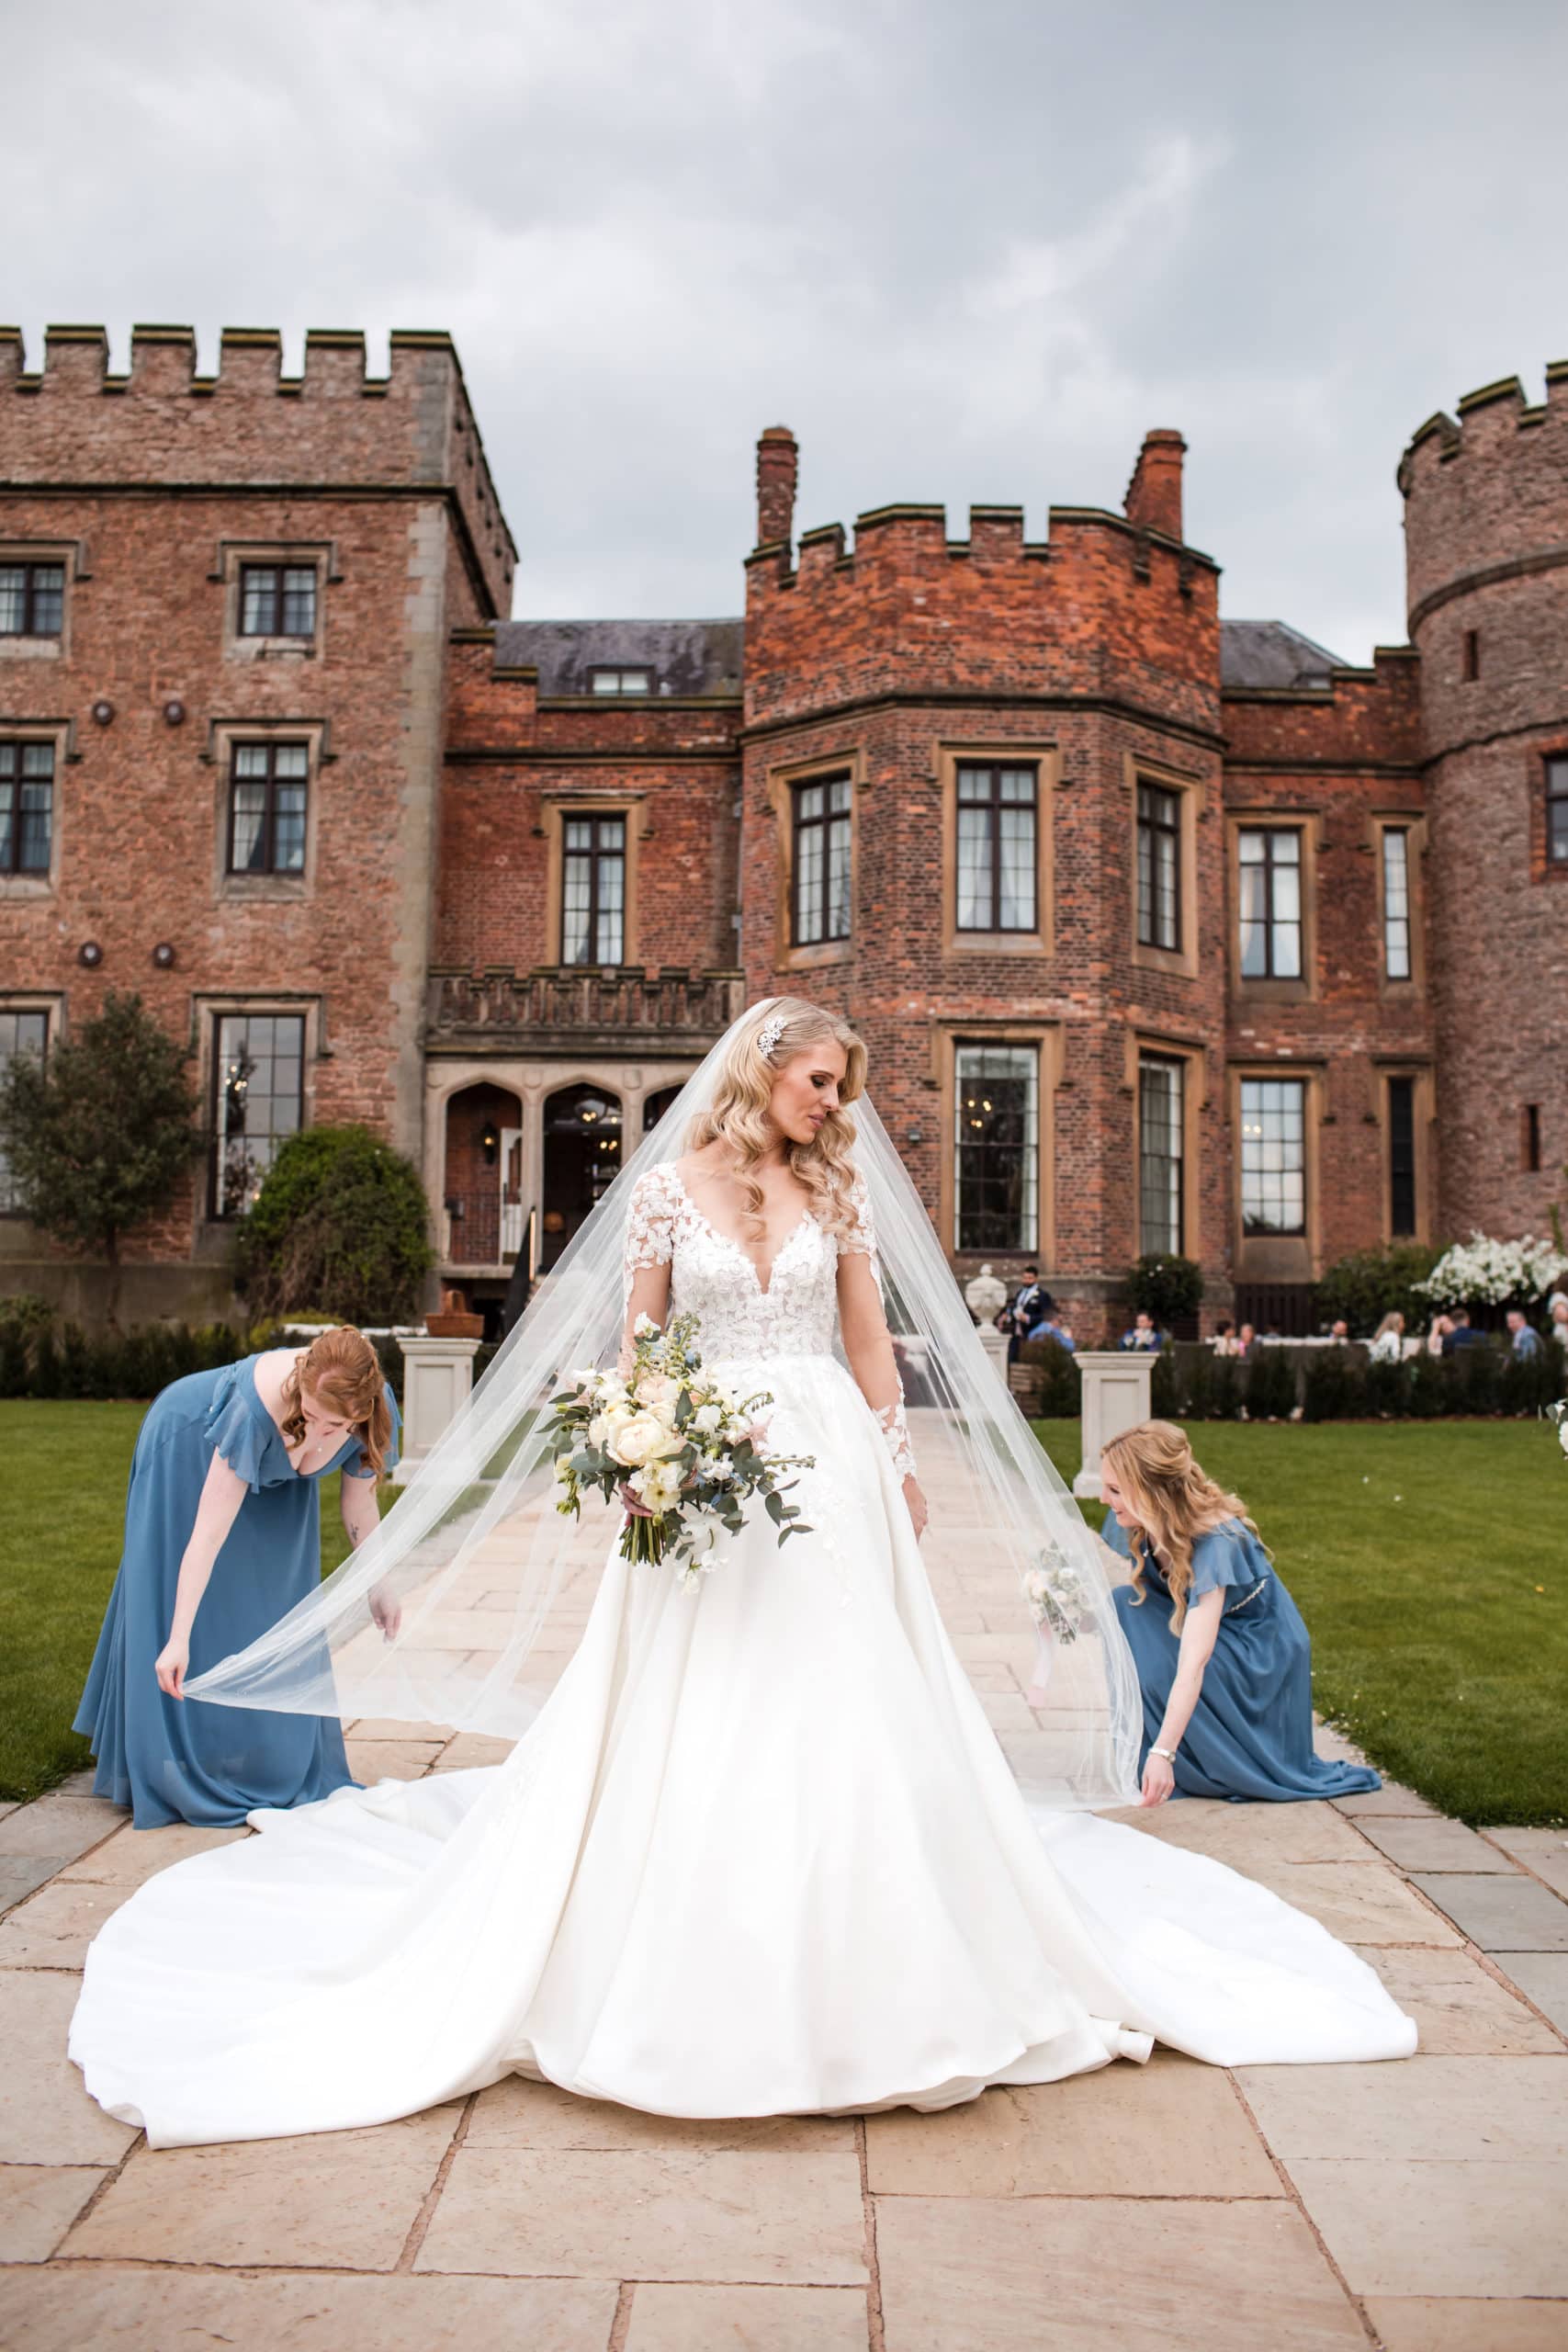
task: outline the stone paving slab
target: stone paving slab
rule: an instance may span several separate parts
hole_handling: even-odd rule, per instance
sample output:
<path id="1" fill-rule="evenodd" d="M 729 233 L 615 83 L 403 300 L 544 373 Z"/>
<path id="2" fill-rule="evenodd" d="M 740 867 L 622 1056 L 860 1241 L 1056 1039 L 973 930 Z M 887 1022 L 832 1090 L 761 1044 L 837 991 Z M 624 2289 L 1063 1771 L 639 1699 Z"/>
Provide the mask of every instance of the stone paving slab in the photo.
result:
<path id="1" fill-rule="evenodd" d="M 1499 2298 L 1568 2297 L 1568 2233 L 1560 2225 L 1568 2194 L 1568 2164 L 1559 2160 L 1476 2162 L 1433 2159 L 1372 2163 L 1327 2159 L 1292 2159 L 1289 2170 L 1307 2211 L 1354 2294 L 1362 2296 Z M 1475 2352 L 1491 2352 L 1490 2337 Z"/>
<path id="2" fill-rule="evenodd" d="M 804 2154 L 739 2150 L 536 2151 L 506 2147 L 459 2148 L 414 2266 L 419 2270 L 773 2284 L 864 2285 L 867 2274 L 860 2170 L 853 2152 Z"/>
<path id="3" fill-rule="evenodd" d="M 1568 2037 L 1568 1952 L 1508 1953 L 1500 1963 L 1510 1977 L 1561 2033 Z"/>
<path id="4" fill-rule="evenodd" d="M 0 2164 L 114 2165 L 139 2133 L 110 2117 L 87 2096 L 79 2072 L 66 2055 L 68 2028 L 79 1989 L 73 1974 L 17 1970 L 0 1972 L 0 2045 L 6 2060 L 0 2071 Z"/>
<path id="5" fill-rule="evenodd" d="M 1135 2199 L 1057 2198 L 1015 2200 L 892 2198 L 877 2201 L 877 2242 L 888 2352 L 1367 2352 L 1367 2338 L 1356 2312 L 1298 2212 L 1288 2202 L 1199 2203 L 1146 2197 Z"/>
<path id="6" fill-rule="evenodd" d="M 397 2263 L 453 2139 L 462 2109 L 451 2105 L 370 2130 L 190 2148 L 154 2150 L 139 2144 L 92 2211 L 66 2238 L 62 2252 L 72 2259 L 126 2259 L 239 2267 L 276 2262 L 286 2252 L 289 2267 L 389 2271 Z"/>
<path id="7" fill-rule="evenodd" d="M 48 1856 L 57 1870 L 88 1850 L 125 1824 L 126 1813 L 104 1800 L 54 1792 L 13 1811 L 0 1825 L 0 1860 L 19 1860 Z"/>
<path id="8" fill-rule="evenodd" d="M 1483 1838 L 1541 1880 L 1558 1894 L 1568 1901 L 1568 1836 L 1563 1830 L 1545 1827 L 1506 1827 L 1486 1829 Z"/>
<path id="9" fill-rule="evenodd" d="M 1460 1823 L 1435 1815 L 1427 1816 L 1363 1816 L 1357 1824 L 1357 1831 L 1407 1873 L 1512 1874 L 1517 1867 L 1510 1857 Z"/>
<path id="10" fill-rule="evenodd" d="M 1423 1903 L 1400 1876 L 1370 1855 L 1366 1861 L 1342 1864 L 1275 1864 L 1264 1856 L 1247 1872 L 1291 1905 L 1314 1917 L 1339 1939 L 1362 1945 L 1457 1945 L 1461 1939 L 1448 1920 Z"/>
<path id="11" fill-rule="evenodd" d="M 1284 2190 L 1225 2073 L 1158 2050 L 1144 2068 L 1118 2064 L 1052 2085 L 993 2087 L 973 2103 L 932 2115 L 900 2109 L 866 2119 L 867 2181 L 874 2193 L 1002 2199 L 1040 2195 L 1280 2198 Z M 1152 2177 L 1151 2152 L 1167 2151 Z"/>
<path id="12" fill-rule="evenodd" d="M 360 2276 L 289 2271 L 259 2277 L 94 2264 L 10 2274 L 4 2282 L 6 2352 L 186 2352 L 212 2346 L 227 2352 L 605 2352 L 619 2295 L 615 2282 Z"/>
<path id="13" fill-rule="evenodd" d="M 1562 2035 L 1538 2017 L 1511 1984 L 1501 1982 L 1481 1959 L 1463 1947 L 1439 1949 L 1385 1947 L 1360 1947 L 1360 1956 L 1374 1969 L 1393 1998 L 1416 2020 L 1421 2055 L 1496 2055 L 1554 2054 L 1563 2052 Z M 1568 1956 L 1562 1956 L 1565 1992 L 1568 1996 Z M 1517 1974 L 1520 1957 L 1509 1955 L 1508 1972 Z"/>
<path id="14" fill-rule="evenodd" d="M 1522 2302 L 1426 2297 L 1407 2299 L 1380 2297 L 1368 2300 L 1367 2316 L 1385 2352 L 1562 2352 L 1568 2344 L 1568 2301 Z"/>
<path id="15" fill-rule="evenodd" d="M 853 2154 L 856 2147 L 855 2120 L 847 2117 L 792 2116 L 693 2120 L 655 2116 L 608 2102 L 580 2098 L 558 2087 L 513 2075 L 477 2095 L 464 2133 L 464 2147 L 591 2151 L 624 2151 L 674 2148 L 705 2151 L 748 2149 L 796 2154 Z"/>
<path id="16" fill-rule="evenodd" d="M 91 2196 L 107 2176 L 105 2168 L 86 2166 L 0 2164 L 0 2264 L 43 2263 L 54 2252 Z"/>
<path id="17" fill-rule="evenodd" d="M 121 1814 L 122 1827 L 66 1867 L 62 1875 L 66 1880 L 115 1885 L 127 1893 L 174 1862 L 254 1834 L 245 1826 L 209 1827 L 183 1824 L 141 1830 L 134 1829 Z"/>
<path id="18" fill-rule="evenodd" d="M 62 1875 L 48 1883 L 24 1903 L 8 1912 L 0 1927 L 0 1968 L 29 1967 L 81 1972 L 88 1945 L 128 1892 L 122 1887 L 74 1881 Z"/>
<path id="19" fill-rule="evenodd" d="M 1517 1952 L 1568 1952 L 1568 1905 L 1543 1885 L 1518 1873 L 1510 1877 L 1453 1874 L 1439 1876 L 1416 1876 L 1413 1879 L 1480 1949 L 1501 1955 Z"/>
<path id="20" fill-rule="evenodd" d="M 632 2291 L 630 2323 L 624 2352 L 866 2352 L 867 2308 L 864 2292 L 850 2288 L 795 2288 L 637 2283 Z"/>
<path id="21" fill-rule="evenodd" d="M 1337 1809 L 1354 1820 L 1363 1815 L 1435 1815 L 1437 1809 L 1413 1792 L 1393 1781 L 1385 1779 L 1381 1789 L 1334 1800 Z M 1322 1730 L 1316 1735 L 1323 1753 L 1330 1752 Z M 1346 1747 L 1346 1756 L 1355 1753 Z"/>
<path id="22" fill-rule="evenodd" d="M 1508 2159 L 1560 2159 L 1568 2165 L 1568 2051 L 1551 2056 L 1444 2056 L 1421 2054 L 1376 2065 L 1306 2065 L 1239 2068 L 1235 2076 L 1271 2152 L 1292 2172 L 1302 2158 L 1381 2163 L 1435 2155 L 1480 2165 Z"/>

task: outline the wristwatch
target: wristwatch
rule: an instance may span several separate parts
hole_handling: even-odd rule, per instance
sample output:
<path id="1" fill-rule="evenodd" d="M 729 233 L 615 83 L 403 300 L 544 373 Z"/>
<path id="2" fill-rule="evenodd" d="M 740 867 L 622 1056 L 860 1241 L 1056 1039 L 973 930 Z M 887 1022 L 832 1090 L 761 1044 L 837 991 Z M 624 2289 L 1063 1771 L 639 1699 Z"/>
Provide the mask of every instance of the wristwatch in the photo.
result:
<path id="1" fill-rule="evenodd" d="M 1150 1753 L 1160 1757 L 1173 1765 L 1176 1759 L 1174 1751 L 1158 1746 L 1151 1745 Z"/>

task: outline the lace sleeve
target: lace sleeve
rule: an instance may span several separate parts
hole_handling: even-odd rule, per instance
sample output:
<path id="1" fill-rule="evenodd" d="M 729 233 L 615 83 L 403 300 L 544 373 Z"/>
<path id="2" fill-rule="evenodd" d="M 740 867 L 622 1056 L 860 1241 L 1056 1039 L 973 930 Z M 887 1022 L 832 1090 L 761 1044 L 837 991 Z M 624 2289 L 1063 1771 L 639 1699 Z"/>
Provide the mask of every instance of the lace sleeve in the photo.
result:
<path id="1" fill-rule="evenodd" d="M 840 1255 L 864 1254 L 871 1260 L 871 1272 L 880 1287 L 882 1274 L 868 1188 L 863 1176 L 857 1173 L 852 1184 L 850 1201 L 854 1221 L 852 1229 L 838 1236 Z"/>
<path id="2" fill-rule="evenodd" d="M 669 1264 L 673 1257 L 674 1197 L 666 1168 L 658 1165 L 646 1171 L 634 1187 L 628 1209 L 625 1240 L 623 1296 L 629 1299 L 634 1275 L 639 1269 Z"/>
<path id="3" fill-rule="evenodd" d="M 882 1406 L 868 1398 L 898 1478 L 914 1477 L 917 1470 L 908 1426 L 903 1391 L 893 1353 L 892 1373 L 895 1394 L 891 1401 Z M 863 1254 L 868 1258 L 873 1279 L 881 1288 L 882 1272 L 868 1188 L 863 1175 L 855 1175 L 850 1195 L 854 1219 L 852 1229 L 839 1236 L 840 1255 Z"/>

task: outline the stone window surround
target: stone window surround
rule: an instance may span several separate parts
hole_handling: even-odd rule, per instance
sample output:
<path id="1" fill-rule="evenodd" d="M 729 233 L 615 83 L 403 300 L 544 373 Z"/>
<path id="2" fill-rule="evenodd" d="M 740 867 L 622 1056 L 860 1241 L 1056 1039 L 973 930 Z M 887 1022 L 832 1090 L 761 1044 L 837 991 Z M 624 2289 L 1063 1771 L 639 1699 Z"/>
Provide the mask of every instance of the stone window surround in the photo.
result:
<path id="1" fill-rule="evenodd" d="M 197 1060 L 197 1081 L 205 1115 L 213 1116 L 216 1096 L 217 1042 L 220 1021 L 225 1015 L 304 1016 L 300 1130 L 314 1125 L 313 1066 L 332 1056 L 326 1042 L 326 1003 L 320 991 L 273 991 L 265 993 L 209 992 L 192 995 L 191 1032 Z M 194 1227 L 197 1239 L 222 1237 L 226 1248 L 242 1219 L 217 1217 L 212 1210 L 215 1143 L 207 1154 L 195 1184 Z"/>
<path id="2" fill-rule="evenodd" d="M 1311 1282 L 1322 1272 L 1321 1161 L 1320 1131 L 1326 1110 L 1326 1065 L 1321 1060 L 1281 1057 L 1242 1058 L 1230 1065 L 1227 1073 L 1229 1124 L 1233 1143 L 1232 1218 L 1235 1274 L 1237 1282 Z M 1304 1235 L 1246 1235 L 1243 1229 L 1241 1171 L 1241 1089 L 1243 1080 L 1300 1080 L 1306 1088 L 1303 1103 L 1305 1228 Z"/>
<path id="3" fill-rule="evenodd" d="M 563 786 L 546 789 L 539 797 L 540 829 L 547 842 L 546 966 L 561 968 L 564 878 L 564 828 L 567 818 L 584 816 L 620 816 L 625 821 L 622 967 L 639 963 L 639 858 L 641 840 L 650 826 L 647 787 L 607 791 L 574 789 Z M 604 968 L 588 962 L 565 968 L 580 973 Z"/>
<path id="4" fill-rule="evenodd" d="M 1551 763 L 1568 761 L 1568 737 L 1539 745 L 1533 753 L 1534 768 L 1530 796 L 1531 878 L 1540 882 L 1568 883 L 1568 860 L 1552 861 L 1548 854 L 1548 790 Z"/>
<path id="5" fill-rule="evenodd" d="M 1204 777 L 1130 752 L 1123 754 L 1123 766 L 1128 847 L 1130 961 L 1136 967 L 1194 979 L 1199 976 L 1199 896 L 1197 865 L 1197 825 L 1207 810 L 1208 786 Z M 1138 786 L 1142 780 L 1178 796 L 1179 826 L 1179 869 L 1180 945 L 1173 951 L 1154 946 L 1139 941 L 1137 892 Z M 1284 983 L 1293 990 L 1296 983 Z"/>
<path id="6" fill-rule="evenodd" d="M 90 578 L 85 541 L 78 537 L 55 538 L 17 537 L 0 539 L 0 563 L 59 563 L 66 572 L 61 633 L 55 637 L 6 637 L 0 639 L 0 662 L 21 660 L 57 661 L 70 657 L 74 601 L 72 582 Z"/>
<path id="7" fill-rule="evenodd" d="M 1376 1077 L 1380 1174 L 1380 1232 L 1385 1244 L 1398 1240 L 1425 1241 L 1431 1239 L 1435 1193 L 1433 1136 L 1436 1116 L 1434 1078 L 1430 1062 L 1418 1057 L 1372 1055 Z M 1412 1234 L 1397 1237 L 1393 1233 L 1391 1156 L 1392 1141 L 1389 1081 L 1396 1078 L 1414 1080 L 1412 1113 L 1415 1167 L 1415 1228 Z"/>
<path id="8" fill-rule="evenodd" d="M 939 738 L 932 746 L 933 773 L 940 792 L 942 815 L 942 952 L 944 956 L 1042 956 L 1054 954 L 1054 809 L 1055 794 L 1061 784 L 1061 753 L 1054 740 L 958 741 Z M 958 769 L 968 764 L 1031 765 L 1036 769 L 1036 924 L 1032 930 L 1003 932 L 960 930 L 957 923 Z"/>
<path id="9" fill-rule="evenodd" d="M 43 1012 L 46 1021 L 45 1058 L 53 1052 L 64 1035 L 66 1001 L 62 992 L 21 989 L 0 989 L 0 1012 Z M 24 1222 L 21 1212 L 0 1204 L 0 1217 L 15 1224 Z"/>
<path id="10" fill-rule="evenodd" d="M 1133 1119 L 1133 1221 L 1137 1244 L 1134 1255 L 1143 1255 L 1145 1248 L 1142 1231 L 1142 1102 L 1138 1066 L 1145 1057 L 1182 1063 L 1182 1255 L 1196 1259 L 1203 1258 L 1200 1180 L 1201 1119 L 1209 1100 L 1207 1051 L 1203 1041 L 1187 1035 L 1139 1027 L 1125 1033 L 1123 1086 L 1131 1100 Z"/>
<path id="11" fill-rule="evenodd" d="M 1369 820 L 1369 841 L 1374 866 L 1374 887 L 1376 897 L 1376 951 L 1380 996 L 1403 1001 L 1426 991 L 1424 886 L 1427 830 L 1425 819 L 1413 811 L 1374 810 Z M 1410 976 L 1404 979 L 1389 978 L 1386 967 L 1383 835 L 1390 831 L 1403 831 L 1406 836 L 1406 879 L 1409 906 Z"/>
<path id="12" fill-rule="evenodd" d="M 314 896 L 321 821 L 321 772 L 334 757 L 330 749 L 329 722 L 319 719 L 212 719 L 202 760 L 212 766 L 215 779 L 213 811 L 213 895 L 215 901 L 269 900 L 278 902 L 306 899 Z M 232 873 L 228 870 L 234 748 L 248 742 L 304 743 L 307 749 L 305 867 L 302 874 Z"/>
<path id="13" fill-rule="evenodd" d="M 1055 1095 L 1062 1080 L 1064 1048 L 1062 1023 L 1056 1020 L 1014 1021 L 940 1016 L 931 1022 L 931 1074 L 938 1107 L 938 1204 L 935 1224 L 945 1255 L 965 1273 L 985 1260 L 1022 1254 L 1038 1262 L 1043 1273 L 1055 1266 L 1056 1240 L 1055 1200 Z M 956 1056 L 959 1046 L 1026 1046 L 1038 1052 L 1036 1168 L 1036 1234 L 1033 1245 L 1024 1253 L 998 1250 L 959 1250 L 956 1246 Z"/>
<path id="14" fill-rule="evenodd" d="M 261 659 L 305 661 L 320 659 L 324 650 L 327 604 L 325 587 L 342 579 L 335 540 L 245 540 L 222 538 L 218 541 L 214 565 L 208 578 L 223 588 L 222 650 L 225 658 L 243 662 Z M 247 636 L 240 632 L 242 569 L 249 565 L 314 567 L 317 577 L 314 638 Z"/>
<path id="15" fill-rule="evenodd" d="M 1322 810 L 1268 804 L 1247 808 L 1225 808 L 1227 973 L 1231 997 L 1251 1002 L 1307 1002 L 1318 999 L 1317 869 L 1323 830 Z M 1239 854 L 1239 836 L 1244 831 L 1292 831 L 1300 834 L 1301 948 L 1301 978 L 1244 977 L 1241 971 Z"/>
<path id="16" fill-rule="evenodd" d="M 14 742 L 49 742 L 54 752 L 51 823 L 50 861 L 47 873 L 0 873 L 0 903 L 45 899 L 54 897 L 59 889 L 62 846 L 62 792 L 64 766 L 81 757 L 73 748 L 73 729 L 70 722 L 11 720 L 0 717 L 0 737 Z"/>
<path id="17" fill-rule="evenodd" d="M 833 753 L 773 765 L 766 771 L 765 794 L 773 815 L 777 841 L 773 953 L 774 969 L 797 970 L 847 962 L 853 956 L 858 911 L 859 803 L 866 786 L 864 752 L 860 746 L 851 746 Z M 847 778 L 851 786 L 850 829 L 850 932 L 844 938 L 792 945 L 795 846 L 794 796 L 795 786 L 829 778 Z"/>

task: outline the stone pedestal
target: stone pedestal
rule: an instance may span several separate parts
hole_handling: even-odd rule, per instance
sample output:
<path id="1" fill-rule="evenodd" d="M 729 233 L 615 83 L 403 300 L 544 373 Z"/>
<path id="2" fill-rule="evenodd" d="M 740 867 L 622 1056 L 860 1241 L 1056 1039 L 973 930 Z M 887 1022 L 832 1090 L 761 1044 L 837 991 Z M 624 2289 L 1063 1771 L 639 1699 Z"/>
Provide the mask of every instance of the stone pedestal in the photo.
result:
<path id="1" fill-rule="evenodd" d="M 468 1399 L 473 1385 L 473 1363 L 480 1343 L 478 1339 L 433 1337 L 427 1333 L 401 1340 L 404 1365 L 402 1449 L 393 1479 L 400 1485 L 408 1482 Z"/>
<path id="2" fill-rule="evenodd" d="M 1073 1484 L 1073 1494 L 1079 1498 L 1100 1498 L 1099 1456 L 1104 1445 L 1125 1430 L 1149 1419 L 1154 1351 L 1079 1351 L 1075 1358 L 1081 1376 L 1080 1416 L 1082 1463 Z"/>
<path id="3" fill-rule="evenodd" d="M 985 1322 L 978 1327 L 978 1335 L 988 1360 L 1004 1387 L 1009 1385 L 1009 1335 L 1000 1329 L 993 1322 Z"/>

